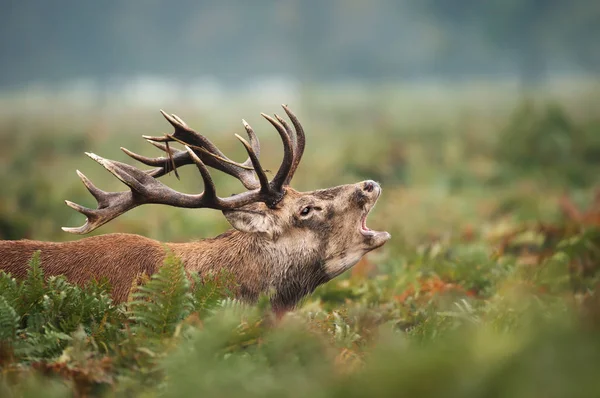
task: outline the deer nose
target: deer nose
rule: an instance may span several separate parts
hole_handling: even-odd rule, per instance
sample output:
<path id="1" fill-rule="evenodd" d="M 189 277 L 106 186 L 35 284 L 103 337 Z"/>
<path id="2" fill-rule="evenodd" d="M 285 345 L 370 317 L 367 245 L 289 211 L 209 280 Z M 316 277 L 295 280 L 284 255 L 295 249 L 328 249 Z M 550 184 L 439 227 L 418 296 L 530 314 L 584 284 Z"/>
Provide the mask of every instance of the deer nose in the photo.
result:
<path id="1" fill-rule="evenodd" d="M 376 187 L 380 187 L 379 186 L 376 182 L 371 180 L 366 180 L 368 181 L 365 181 L 363 186 L 363 190 L 370 193 L 374 191 Z"/>

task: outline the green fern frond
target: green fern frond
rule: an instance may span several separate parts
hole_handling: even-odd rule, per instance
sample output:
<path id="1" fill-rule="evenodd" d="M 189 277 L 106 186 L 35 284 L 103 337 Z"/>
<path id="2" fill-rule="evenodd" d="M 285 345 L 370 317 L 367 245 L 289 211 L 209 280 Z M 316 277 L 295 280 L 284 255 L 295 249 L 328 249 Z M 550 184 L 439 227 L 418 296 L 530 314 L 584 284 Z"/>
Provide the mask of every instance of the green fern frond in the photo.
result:
<path id="1" fill-rule="evenodd" d="M 0 341 L 11 341 L 15 339 L 17 330 L 19 325 L 20 318 L 15 310 L 8 302 L 4 297 L 0 296 Z"/>
<path id="2" fill-rule="evenodd" d="M 41 332 L 25 333 L 22 334 L 23 340 L 15 347 L 15 354 L 23 358 L 23 360 L 30 362 L 50 358 L 57 358 L 72 339 L 69 335 L 55 330 L 48 326 L 43 326 Z"/>
<path id="3" fill-rule="evenodd" d="M 16 281 L 11 275 L 4 272 L 5 271 L 0 271 L 0 296 L 4 297 L 10 305 L 14 307 L 21 302 L 21 292 L 22 284 Z"/>
<path id="4" fill-rule="evenodd" d="M 40 261 L 40 254 L 38 250 L 31 258 L 26 278 L 21 283 L 5 273 L 0 273 L 0 340 L 13 340 L 14 354 L 22 360 L 29 361 L 53 358 L 59 355 L 71 339 L 69 335 L 81 327 L 87 334 L 91 335 L 105 347 L 119 335 L 123 319 L 118 307 L 113 304 L 105 284 L 91 284 L 85 288 L 69 283 L 64 276 L 53 276 L 45 280 Z"/>
<path id="5" fill-rule="evenodd" d="M 149 282 L 142 286 L 132 295 L 133 301 L 129 303 L 129 317 L 134 323 L 134 332 L 150 336 L 157 336 L 172 335 L 178 323 L 188 316 L 193 308 L 193 298 L 190 292 L 190 284 L 186 276 L 182 262 L 171 253 L 169 253 L 159 271 L 152 276 Z"/>
<path id="6" fill-rule="evenodd" d="M 248 308 L 248 305 L 247 305 L 240 301 L 236 299 L 227 297 L 229 298 L 220 299 L 215 307 L 215 312 L 218 310 L 243 310 Z"/>
<path id="7" fill-rule="evenodd" d="M 41 251 L 39 250 L 32 255 L 32 257 L 29 262 L 29 267 L 26 280 L 24 282 L 25 287 L 26 285 L 25 293 L 30 295 L 33 299 L 32 301 L 34 301 L 44 293 L 44 287 L 45 287 L 43 270 L 41 266 Z"/>
<path id="8" fill-rule="evenodd" d="M 239 287 L 233 276 L 226 270 L 222 270 L 215 274 L 211 273 L 203 277 L 196 274 L 192 275 L 193 287 L 192 292 L 194 299 L 194 307 L 199 316 L 203 317 L 220 305 L 220 301 L 229 297 L 235 296 L 235 292 Z"/>
<path id="9" fill-rule="evenodd" d="M 21 300 L 17 309 L 21 316 L 27 317 L 38 310 L 45 294 L 46 294 L 46 290 L 43 271 L 41 266 L 40 253 L 41 253 L 38 249 L 33 255 L 29 262 L 29 267 L 26 279 L 23 281 L 22 286 Z"/>

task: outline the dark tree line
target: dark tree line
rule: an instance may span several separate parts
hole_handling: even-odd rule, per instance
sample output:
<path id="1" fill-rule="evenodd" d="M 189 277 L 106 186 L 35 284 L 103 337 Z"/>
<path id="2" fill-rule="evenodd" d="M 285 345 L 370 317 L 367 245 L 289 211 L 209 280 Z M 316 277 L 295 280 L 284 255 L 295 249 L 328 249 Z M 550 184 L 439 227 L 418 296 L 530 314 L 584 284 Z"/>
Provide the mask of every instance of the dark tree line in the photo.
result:
<path id="1" fill-rule="evenodd" d="M 460 78 L 490 74 L 519 75 L 526 81 L 535 81 L 554 71 L 573 71 L 596 72 L 600 67 L 600 2 L 584 0 L 491 0 L 487 1 L 467 0 L 219 0 L 104 0 L 95 2 L 76 0 L 5 0 L 0 15 L 0 87 L 15 87 L 33 81 L 59 81 L 80 77 L 90 77 L 101 81 L 112 77 L 145 74 L 161 74 L 182 78 L 203 75 L 213 75 L 226 81 L 236 82 L 250 77 L 279 74 L 315 81 L 348 78 L 379 80 L 436 77 Z"/>
<path id="2" fill-rule="evenodd" d="M 600 2 L 585 0 L 489 0 L 485 1 L 471 0 L 421 0 L 420 5 L 421 11 L 427 13 L 447 30 L 458 32 L 470 32 L 481 36 L 498 57 L 510 58 L 513 62 L 516 72 L 524 83 L 537 83 L 552 69 L 566 70 L 576 68 L 588 72 L 598 72 L 600 68 Z"/>

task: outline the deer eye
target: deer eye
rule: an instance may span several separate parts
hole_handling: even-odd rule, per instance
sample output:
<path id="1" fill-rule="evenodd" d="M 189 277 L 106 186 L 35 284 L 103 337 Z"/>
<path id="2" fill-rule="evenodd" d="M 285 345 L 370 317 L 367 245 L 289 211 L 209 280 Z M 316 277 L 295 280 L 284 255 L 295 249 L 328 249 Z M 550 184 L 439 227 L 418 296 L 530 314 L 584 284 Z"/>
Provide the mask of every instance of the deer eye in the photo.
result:
<path id="1" fill-rule="evenodd" d="M 300 213 L 301 216 L 305 216 L 309 214 L 312 208 L 310 207 L 312 206 L 307 206 L 303 208 Z"/>

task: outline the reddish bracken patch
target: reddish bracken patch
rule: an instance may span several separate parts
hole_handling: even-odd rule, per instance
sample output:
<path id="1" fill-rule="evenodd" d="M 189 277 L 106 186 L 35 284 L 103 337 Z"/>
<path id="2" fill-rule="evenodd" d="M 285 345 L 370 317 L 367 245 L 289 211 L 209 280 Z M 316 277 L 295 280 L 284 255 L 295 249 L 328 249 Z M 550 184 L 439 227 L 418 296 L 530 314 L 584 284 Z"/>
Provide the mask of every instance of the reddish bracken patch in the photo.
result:
<path id="1" fill-rule="evenodd" d="M 64 362 L 50 362 L 42 361 L 32 363 L 32 367 L 45 375 L 57 375 L 73 383 L 74 392 L 74 396 L 80 398 L 91 396 L 91 392 L 94 387 L 98 385 L 112 385 L 114 381 L 112 374 L 112 359 L 107 356 L 102 358 L 89 358 L 78 364 L 68 364 Z"/>
<path id="2" fill-rule="evenodd" d="M 472 290 L 467 290 L 459 284 L 446 282 L 436 276 L 432 277 L 420 279 L 417 286 L 412 284 L 403 292 L 399 295 L 395 296 L 396 301 L 403 303 L 410 297 L 414 297 L 418 293 L 419 297 L 428 300 L 438 294 L 453 292 L 463 294 L 472 297 L 476 296 L 476 292 Z"/>
<path id="3" fill-rule="evenodd" d="M 566 193 L 559 200 L 559 206 L 561 211 L 567 220 L 574 223 L 589 226 L 600 226 L 600 188 L 598 188 L 595 193 L 594 199 L 587 209 L 580 209 L 571 199 Z"/>
<path id="4" fill-rule="evenodd" d="M 363 278 L 361 279 L 367 278 L 370 274 L 374 272 L 376 268 L 375 264 L 368 260 L 367 256 L 363 256 L 358 262 L 352 269 L 351 274 L 353 278 Z"/>

